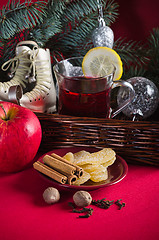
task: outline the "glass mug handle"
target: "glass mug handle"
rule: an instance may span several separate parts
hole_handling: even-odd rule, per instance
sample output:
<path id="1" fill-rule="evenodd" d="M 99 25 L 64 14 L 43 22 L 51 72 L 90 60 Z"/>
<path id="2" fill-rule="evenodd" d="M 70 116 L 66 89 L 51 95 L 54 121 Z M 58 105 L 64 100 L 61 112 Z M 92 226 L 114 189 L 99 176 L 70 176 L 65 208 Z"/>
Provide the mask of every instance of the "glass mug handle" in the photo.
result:
<path id="1" fill-rule="evenodd" d="M 114 81 L 111 89 L 113 89 L 117 87 L 121 87 L 120 86 L 129 88 L 130 90 L 129 98 L 123 102 L 123 103 L 119 108 L 118 106 L 115 110 L 111 110 L 110 114 L 110 118 L 113 118 L 123 110 L 133 99 L 135 95 L 135 92 L 133 86 L 129 83 L 125 81 L 115 81 L 115 83 Z"/>

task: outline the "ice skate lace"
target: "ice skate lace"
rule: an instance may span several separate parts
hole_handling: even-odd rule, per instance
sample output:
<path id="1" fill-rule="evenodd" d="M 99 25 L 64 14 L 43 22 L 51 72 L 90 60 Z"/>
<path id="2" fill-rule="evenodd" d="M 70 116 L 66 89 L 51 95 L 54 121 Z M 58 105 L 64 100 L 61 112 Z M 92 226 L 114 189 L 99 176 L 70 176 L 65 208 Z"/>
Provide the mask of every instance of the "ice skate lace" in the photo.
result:
<path id="1" fill-rule="evenodd" d="M 33 77 L 34 75 L 36 78 L 36 85 L 32 91 L 28 92 L 25 94 L 29 99 L 31 101 L 34 99 L 40 99 L 40 97 L 46 98 L 44 97 L 49 93 L 51 82 L 51 77 L 49 73 L 50 70 L 49 65 L 50 64 L 49 59 L 47 60 L 37 60 L 38 52 L 39 54 L 39 49 L 36 48 L 38 47 L 34 47 L 32 51 L 31 61 L 31 65 L 30 68 L 32 68 Z"/>
<path id="2" fill-rule="evenodd" d="M 15 74 L 15 76 L 9 81 L 2 83 L 1 84 L 6 91 L 9 87 L 10 87 L 14 85 L 18 85 L 20 84 L 24 89 L 26 86 L 26 84 L 28 80 L 25 78 L 25 74 L 29 72 L 30 70 L 30 65 L 31 61 L 28 57 L 28 56 L 30 53 L 30 51 L 23 50 L 19 55 L 14 57 L 14 58 L 9 60 L 3 64 L 1 68 L 3 71 L 7 71 L 10 67 L 13 74 L 14 72 Z"/>
<path id="3" fill-rule="evenodd" d="M 13 74 L 14 72 L 15 74 L 15 76 L 9 81 L 0 84 L 4 86 L 2 87 L 7 90 L 10 87 L 14 85 L 19 85 L 19 84 L 24 88 L 26 87 L 27 79 L 25 79 L 25 74 L 30 71 L 30 67 L 29 67 L 31 62 L 29 58 L 28 57 L 28 53 L 29 55 L 30 51 L 23 50 L 18 56 L 16 56 L 13 58 L 4 63 L 1 68 L 2 68 L 3 71 L 7 71 L 10 67 Z"/>

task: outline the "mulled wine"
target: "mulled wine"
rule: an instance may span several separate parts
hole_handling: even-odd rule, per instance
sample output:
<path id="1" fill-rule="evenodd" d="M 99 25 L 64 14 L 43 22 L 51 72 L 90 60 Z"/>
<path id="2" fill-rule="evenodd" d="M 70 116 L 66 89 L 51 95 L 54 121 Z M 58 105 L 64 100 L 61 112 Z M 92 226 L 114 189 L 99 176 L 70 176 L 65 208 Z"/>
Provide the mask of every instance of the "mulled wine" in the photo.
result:
<path id="1" fill-rule="evenodd" d="M 133 89 L 132 85 L 124 81 L 113 81 L 115 72 L 115 68 L 112 64 L 112 69 L 110 73 L 101 77 L 92 77 L 84 76 L 82 69 L 82 65 L 83 57 L 74 57 L 76 58 L 71 58 L 61 61 L 54 65 L 53 70 L 58 83 L 59 97 L 58 102 L 59 102 L 58 106 L 58 110 L 59 114 L 66 115 L 84 117 L 107 118 L 113 117 L 117 115 L 124 107 L 128 105 L 131 100 L 133 95 L 130 93 L 131 97 L 115 110 L 111 110 L 110 101 L 110 93 L 113 88 L 122 86 L 127 87 L 133 94 Z"/>
<path id="2" fill-rule="evenodd" d="M 59 106 L 59 113 L 63 115 L 80 116 L 85 117 L 83 116 L 89 117 L 106 118 L 109 116 L 110 96 L 110 88 L 100 92 L 94 93 L 80 93 L 72 92 L 68 90 L 65 89 L 61 86 L 59 90 L 59 100 L 60 98 Z"/>

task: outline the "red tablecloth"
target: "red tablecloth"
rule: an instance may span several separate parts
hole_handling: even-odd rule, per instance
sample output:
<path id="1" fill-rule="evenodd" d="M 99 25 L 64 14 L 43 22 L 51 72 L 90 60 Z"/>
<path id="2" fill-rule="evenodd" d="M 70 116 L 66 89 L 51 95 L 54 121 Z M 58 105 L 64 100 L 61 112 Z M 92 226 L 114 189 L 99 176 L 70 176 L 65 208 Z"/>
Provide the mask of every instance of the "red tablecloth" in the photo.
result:
<path id="1" fill-rule="evenodd" d="M 113 204 L 110 208 L 106 210 L 93 206 L 94 211 L 92 216 L 86 219 L 78 218 L 79 214 L 73 213 L 67 203 L 72 201 L 73 191 L 65 190 L 60 191 L 61 197 L 60 201 L 56 204 L 52 205 L 47 205 L 42 198 L 43 191 L 51 185 L 42 178 L 39 175 L 32 167 L 16 174 L 0 174 L 0 239 L 3 240 L 47 240 L 51 239 L 56 240 L 69 239 L 84 240 L 88 239 L 93 240 L 104 240 L 109 239 L 114 240 L 118 239 L 135 240 L 154 240 L 159 239 L 159 229 L 158 225 L 159 219 L 159 169 L 152 166 L 145 166 L 129 165 L 128 175 L 122 181 L 114 185 L 96 190 L 90 192 L 94 200 L 95 199 L 107 198 L 109 200 L 114 200 L 121 199 L 126 203 L 125 207 L 119 210 L 117 205 Z"/>

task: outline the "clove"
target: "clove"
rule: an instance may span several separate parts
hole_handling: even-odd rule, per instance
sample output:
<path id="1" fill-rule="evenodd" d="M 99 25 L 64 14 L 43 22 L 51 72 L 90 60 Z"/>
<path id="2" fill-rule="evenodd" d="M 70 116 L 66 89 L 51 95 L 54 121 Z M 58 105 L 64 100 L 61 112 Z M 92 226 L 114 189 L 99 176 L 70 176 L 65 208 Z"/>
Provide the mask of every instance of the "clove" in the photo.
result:
<path id="1" fill-rule="evenodd" d="M 123 202 L 121 204 L 122 199 L 120 199 L 115 202 L 115 203 L 118 207 L 119 205 L 119 210 L 120 210 L 124 207 L 125 207 L 126 204 Z"/>
<path id="2" fill-rule="evenodd" d="M 108 209 L 114 202 L 114 200 L 110 201 L 108 200 L 104 200 L 107 198 L 104 198 L 100 200 L 92 200 L 92 205 L 95 205 L 99 207 L 99 208 Z"/>

